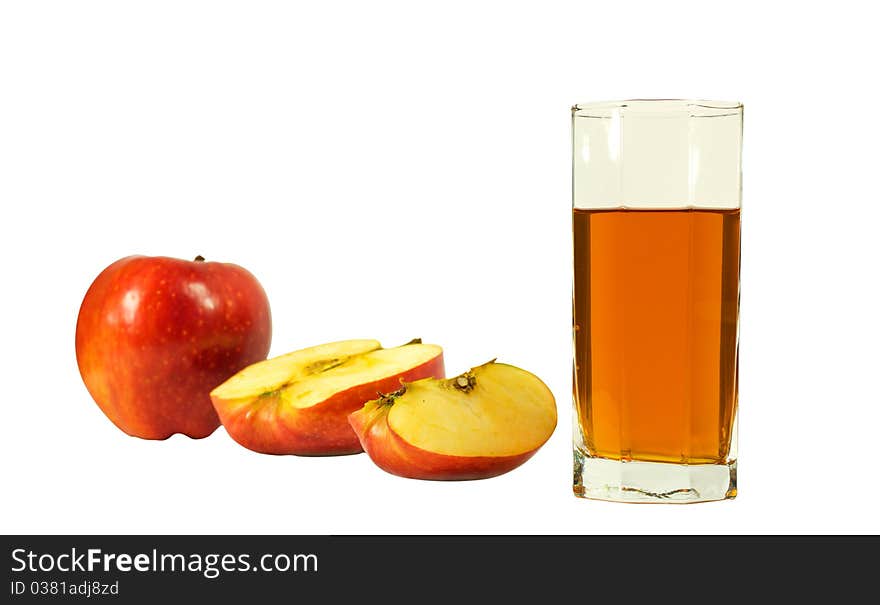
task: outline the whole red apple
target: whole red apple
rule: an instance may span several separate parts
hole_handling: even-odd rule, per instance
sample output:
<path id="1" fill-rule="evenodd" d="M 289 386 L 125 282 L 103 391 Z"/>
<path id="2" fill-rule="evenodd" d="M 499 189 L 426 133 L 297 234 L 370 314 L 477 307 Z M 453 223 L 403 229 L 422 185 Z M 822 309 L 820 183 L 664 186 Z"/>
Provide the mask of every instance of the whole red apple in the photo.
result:
<path id="1" fill-rule="evenodd" d="M 164 439 L 178 432 L 198 439 L 209 435 L 221 424 L 208 396 L 212 389 L 246 366 L 266 358 L 271 342 L 271 314 L 266 294 L 254 275 L 238 265 L 205 261 L 199 256 L 193 262 L 165 257 L 130 256 L 112 263 L 93 281 L 81 305 L 76 330 L 76 354 L 80 373 L 93 399 L 114 424 L 130 435 L 148 439 Z"/>

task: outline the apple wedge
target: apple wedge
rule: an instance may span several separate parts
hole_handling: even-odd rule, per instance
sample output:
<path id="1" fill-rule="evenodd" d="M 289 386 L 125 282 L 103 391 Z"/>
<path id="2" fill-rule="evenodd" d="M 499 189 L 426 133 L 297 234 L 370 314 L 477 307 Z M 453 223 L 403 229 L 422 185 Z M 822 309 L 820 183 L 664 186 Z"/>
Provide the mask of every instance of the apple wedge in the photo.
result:
<path id="1" fill-rule="evenodd" d="M 425 379 L 405 384 L 397 391 L 370 402 L 349 416 L 349 420 L 370 458 L 383 470 L 404 477 L 433 480 L 466 480 L 488 478 L 508 472 L 528 460 L 550 437 L 557 423 L 555 399 L 546 385 L 534 375 L 517 367 L 492 361 L 452 379 Z"/>
<path id="2" fill-rule="evenodd" d="M 442 349 L 437 345 L 423 344 L 417 340 L 399 347 L 384 349 L 376 340 L 347 340 L 303 349 L 251 365 L 211 391 L 211 400 L 223 425 L 232 438 L 246 448 L 266 454 L 341 455 L 362 452 L 360 443 L 347 420 L 348 415 L 381 393 L 398 389 L 403 381 L 444 376 Z"/>

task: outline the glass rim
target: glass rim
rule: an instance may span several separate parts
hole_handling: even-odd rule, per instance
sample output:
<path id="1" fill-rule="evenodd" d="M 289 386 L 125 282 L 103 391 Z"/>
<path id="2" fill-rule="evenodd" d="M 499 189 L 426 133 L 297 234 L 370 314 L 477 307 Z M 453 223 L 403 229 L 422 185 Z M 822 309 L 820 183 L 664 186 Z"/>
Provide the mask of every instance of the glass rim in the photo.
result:
<path id="1" fill-rule="evenodd" d="M 736 101 L 728 101 L 701 99 L 652 98 L 631 99 L 610 101 L 599 101 L 575 104 L 571 107 L 572 117 L 587 117 L 608 118 L 625 110 L 626 113 L 636 113 L 642 116 L 661 116 L 686 112 L 693 117 L 717 117 L 743 114 L 743 103 Z"/>

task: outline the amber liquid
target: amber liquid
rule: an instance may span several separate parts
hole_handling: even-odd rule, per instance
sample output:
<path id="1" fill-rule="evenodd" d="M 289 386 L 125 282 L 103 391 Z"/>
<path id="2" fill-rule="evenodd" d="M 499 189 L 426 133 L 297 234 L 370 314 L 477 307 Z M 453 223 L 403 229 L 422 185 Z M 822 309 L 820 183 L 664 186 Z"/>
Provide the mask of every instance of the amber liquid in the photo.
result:
<path id="1" fill-rule="evenodd" d="M 679 210 L 575 210 L 573 218 L 574 254 L 575 401 L 585 454 L 612 459 L 683 463 L 725 463 L 728 457 L 737 402 L 737 334 L 739 286 L 740 210 L 683 209 Z"/>

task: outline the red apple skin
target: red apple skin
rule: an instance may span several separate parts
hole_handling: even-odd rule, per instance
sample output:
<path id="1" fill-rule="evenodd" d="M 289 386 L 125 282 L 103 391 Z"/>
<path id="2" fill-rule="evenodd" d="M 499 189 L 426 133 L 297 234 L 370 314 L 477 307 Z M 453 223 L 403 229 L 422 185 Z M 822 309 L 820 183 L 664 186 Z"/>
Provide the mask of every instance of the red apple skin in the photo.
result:
<path id="1" fill-rule="evenodd" d="M 374 463 L 386 472 L 403 477 L 426 480 L 451 481 L 474 480 L 494 477 L 508 472 L 521 465 L 534 455 L 537 449 L 517 455 L 493 457 L 473 456 L 453 456 L 428 451 L 410 444 L 400 437 L 388 424 L 388 406 L 369 413 L 365 410 L 359 410 L 349 415 L 349 422 L 358 436 L 363 448 Z"/>
<path id="2" fill-rule="evenodd" d="M 378 393 L 390 393 L 399 389 L 403 381 L 410 382 L 424 378 L 442 378 L 446 375 L 442 353 L 418 366 L 401 373 L 337 393 L 327 400 L 307 408 L 295 408 L 280 402 L 276 395 L 266 398 L 266 402 L 249 405 L 236 405 L 214 397 L 213 402 L 224 427 L 232 438 L 241 445 L 259 453 L 279 455 L 326 456 L 355 454 L 363 451 L 360 441 L 348 421 L 349 414 L 362 407 L 366 402 L 376 398 Z"/>
<path id="3" fill-rule="evenodd" d="M 76 354 L 80 373 L 91 396 L 114 424 L 129 435 L 149 439 L 165 439 L 178 432 L 197 439 L 210 435 L 220 424 L 209 397 L 210 390 L 244 367 L 266 358 L 271 342 L 271 317 L 269 303 L 263 288 L 252 274 L 235 264 L 182 260 L 165 257 L 130 256 L 117 261 L 105 269 L 90 286 L 80 308 L 76 331 Z"/>

